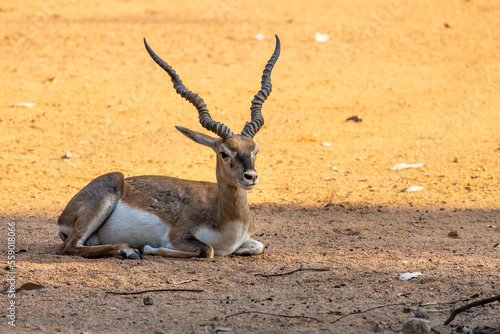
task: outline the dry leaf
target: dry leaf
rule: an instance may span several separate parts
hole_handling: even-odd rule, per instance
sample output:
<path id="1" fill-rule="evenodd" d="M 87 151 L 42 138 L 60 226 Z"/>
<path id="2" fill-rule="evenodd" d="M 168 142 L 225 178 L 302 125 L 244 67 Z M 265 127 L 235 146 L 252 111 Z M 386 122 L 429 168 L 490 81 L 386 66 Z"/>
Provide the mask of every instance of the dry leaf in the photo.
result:
<path id="1" fill-rule="evenodd" d="M 177 285 L 187 283 L 195 281 L 198 281 L 196 280 L 182 280 L 184 281 L 179 281 L 173 282 L 170 284 Z"/>
<path id="2" fill-rule="evenodd" d="M 453 238 L 460 238 L 460 237 L 457 231 L 452 231 L 448 233 L 448 237 Z"/>
<path id="3" fill-rule="evenodd" d="M 339 172 L 340 173 L 353 173 L 349 171 L 339 170 L 336 166 L 332 165 L 331 168 L 335 171 Z"/>
<path id="4" fill-rule="evenodd" d="M 424 189 L 422 186 L 410 186 L 410 187 L 402 191 L 407 192 L 413 192 L 420 191 Z"/>
<path id="5" fill-rule="evenodd" d="M 402 163 L 398 163 L 389 170 L 392 170 L 397 171 L 402 169 L 413 168 L 418 168 L 423 166 L 423 163 L 417 164 L 410 164 Z"/>
<path id="6" fill-rule="evenodd" d="M 21 102 L 17 103 L 9 106 L 12 107 L 25 107 L 30 108 L 35 106 L 37 104 L 35 103 L 24 102 Z"/>
<path id="7" fill-rule="evenodd" d="M 55 84 L 57 81 L 56 77 L 53 77 L 46 79 L 44 82 L 45 85 L 51 84 Z"/>
<path id="8" fill-rule="evenodd" d="M 346 121 L 361 122 L 362 122 L 362 119 L 357 116 L 352 116 L 347 119 L 346 120 Z"/>
<path id="9" fill-rule="evenodd" d="M 213 324 L 211 326 L 211 331 L 215 333 L 218 332 L 228 332 L 232 331 L 232 329 L 227 327 L 221 327 L 217 325 Z"/>
<path id="10" fill-rule="evenodd" d="M 419 276 L 423 274 L 419 272 L 408 273 L 410 272 L 402 274 L 401 274 L 399 279 L 402 281 L 410 280 L 411 279 Z"/>

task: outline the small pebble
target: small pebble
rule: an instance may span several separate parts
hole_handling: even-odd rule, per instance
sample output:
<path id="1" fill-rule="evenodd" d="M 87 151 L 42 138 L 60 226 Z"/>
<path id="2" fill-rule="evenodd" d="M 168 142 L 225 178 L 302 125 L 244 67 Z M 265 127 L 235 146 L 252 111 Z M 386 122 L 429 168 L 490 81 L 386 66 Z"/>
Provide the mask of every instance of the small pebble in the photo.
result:
<path id="1" fill-rule="evenodd" d="M 429 315 L 419 307 L 415 310 L 414 315 L 415 313 L 415 318 L 425 319 L 430 320 Z"/>
<path id="2" fill-rule="evenodd" d="M 403 333 L 406 334 L 424 334 L 431 333 L 431 328 L 430 321 L 426 319 L 416 318 L 408 318 L 403 324 Z"/>
<path id="3" fill-rule="evenodd" d="M 329 40 L 329 35 L 327 34 L 323 34 L 318 32 L 316 33 L 315 34 L 315 41 L 318 42 L 325 42 Z"/>
<path id="4" fill-rule="evenodd" d="M 153 300 L 151 296 L 150 295 L 146 295 L 143 297 L 143 301 L 144 305 L 153 305 Z"/>

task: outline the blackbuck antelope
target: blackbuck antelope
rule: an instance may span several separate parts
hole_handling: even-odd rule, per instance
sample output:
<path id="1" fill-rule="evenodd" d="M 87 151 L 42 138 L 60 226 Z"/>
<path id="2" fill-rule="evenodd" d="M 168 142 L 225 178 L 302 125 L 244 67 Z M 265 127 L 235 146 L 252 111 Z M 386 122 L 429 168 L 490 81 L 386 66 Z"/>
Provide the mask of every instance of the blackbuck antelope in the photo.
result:
<path id="1" fill-rule="evenodd" d="M 240 134 L 234 134 L 227 126 L 212 119 L 202 98 L 186 89 L 176 72 L 170 66 L 157 56 L 144 39 L 145 46 L 152 59 L 171 76 L 175 91 L 197 108 L 201 125 L 216 134 L 218 139 L 176 125 L 177 130 L 195 142 L 212 148 L 217 155 L 216 172 L 217 183 L 187 180 L 164 176 L 137 176 L 124 179 L 123 174 L 118 172 L 103 175 L 93 180 L 72 198 L 59 218 L 59 236 L 63 241 L 59 253 L 87 257 L 121 256 L 132 259 L 142 258 L 142 253 L 172 257 L 203 257 L 224 256 L 232 254 L 243 255 L 261 254 L 264 249 L 263 243 L 249 238 L 255 230 L 248 204 L 246 191 L 254 188 L 258 182 L 258 175 L 255 169 L 255 158 L 258 150 L 253 138 L 264 122 L 261 112 L 262 106 L 272 90 L 270 75 L 280 52 L 280 41 L 276 35 L 276 45 L 274 53 L 265 67 L 260 90 L 251 102 L 251 121 L 247 122 Z"/>

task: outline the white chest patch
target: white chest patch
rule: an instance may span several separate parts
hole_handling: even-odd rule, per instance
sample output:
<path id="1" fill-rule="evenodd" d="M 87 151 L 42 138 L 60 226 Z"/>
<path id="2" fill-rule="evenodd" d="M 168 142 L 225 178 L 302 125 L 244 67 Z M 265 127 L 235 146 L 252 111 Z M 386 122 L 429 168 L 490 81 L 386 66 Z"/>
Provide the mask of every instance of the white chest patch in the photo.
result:
<path id="1" fill-rule="evenodd" d="M 132 207 L 120 201 L 116 206 L 114 210 L 104 224 L 88 241 L 92 244 L 100 244 L 127 243 L 134 248 L 138 248 L 147 245 L 154 247 L 161 247 L 170 248 L 171 246 L 168 237 L 170 226 L 164 223 L 158 216 Z"/>
<path id="2" fill-rule="evenodd" d="M 214 250 L 214 255 L 219 256 L 226 256 L 231 254 L 240 247 L 243 243 L 249 239 L 250 235 L 245 225 L 239 222 L 233 222 L 227 225 L 223 231 L 218 231 L 208 228 L 202 228 L 197 231 L 195 235 L 197 239 L 212 246 Z"/>

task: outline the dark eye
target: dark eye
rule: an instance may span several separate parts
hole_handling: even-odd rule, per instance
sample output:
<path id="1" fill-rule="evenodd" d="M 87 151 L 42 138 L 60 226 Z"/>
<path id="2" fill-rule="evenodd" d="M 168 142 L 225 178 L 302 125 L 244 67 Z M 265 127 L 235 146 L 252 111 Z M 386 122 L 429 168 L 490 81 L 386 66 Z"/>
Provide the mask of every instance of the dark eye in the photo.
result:
<path id="1" fill-rule="evenodd" d="M 228 156 L 226 153 L 222 152 L 220 152 L 220 155 L 223 160 L 225 160 Z"/>

